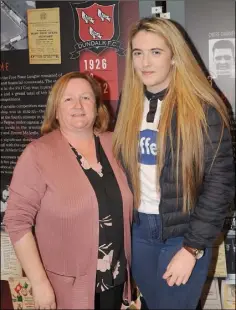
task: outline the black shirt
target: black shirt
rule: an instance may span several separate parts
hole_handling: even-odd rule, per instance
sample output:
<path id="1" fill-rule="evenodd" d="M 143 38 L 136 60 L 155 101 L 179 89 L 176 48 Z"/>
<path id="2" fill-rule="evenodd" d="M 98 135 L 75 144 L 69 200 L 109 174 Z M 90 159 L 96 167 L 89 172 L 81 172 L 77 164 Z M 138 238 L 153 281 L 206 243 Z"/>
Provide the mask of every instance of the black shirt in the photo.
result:
<path id="1" fill-rule="evenodd" d="M 96 149 L 97 160 L 101 163 L 102 169 L 101 174 L 90 168 L 86 167 L 87 161 L 71 146 L 84 172 L 88 178 L 95 192 L 98 201 L 99 211 L 99 240 L 98 257 L 96 281 L 96 292 L 101 292 L 123 283 L 126 279 L 126 260 L 124 250 L 124 240 L 123 217 L 123 205 L 121 193 L 113 171 L 105 153 L 101 145 L 99 137 L 94 136 Z M 85 160 L 86 164 L 81 164 Z"/>

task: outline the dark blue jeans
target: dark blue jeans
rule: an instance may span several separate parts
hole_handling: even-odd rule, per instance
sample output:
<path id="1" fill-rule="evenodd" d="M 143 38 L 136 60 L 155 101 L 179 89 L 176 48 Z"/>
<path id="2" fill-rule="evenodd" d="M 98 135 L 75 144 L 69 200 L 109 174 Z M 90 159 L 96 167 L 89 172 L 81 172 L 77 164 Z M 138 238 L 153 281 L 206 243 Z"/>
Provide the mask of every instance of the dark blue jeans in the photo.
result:
<path id="1" fill-rule="evenodd" d="M 203 257 L 197 261 L 192 273 L 187 283 L 184 285 L 170 287 L 162 277 L 170 261 L 177 251 L 182 247 L 183 237 L 170 238 L 164 242 L 160 242 L 160 216 L 158 215 L 139 213 L 139 222 L 133 224 L 132 233 L 132 274 L 136 283 L 140 290 L 146 302 L 149 309 L 196 309 L 202 290 L 204 284 L 207 276 L 209 264 L 211 259 L 211 249 L 206 249 Z"/>

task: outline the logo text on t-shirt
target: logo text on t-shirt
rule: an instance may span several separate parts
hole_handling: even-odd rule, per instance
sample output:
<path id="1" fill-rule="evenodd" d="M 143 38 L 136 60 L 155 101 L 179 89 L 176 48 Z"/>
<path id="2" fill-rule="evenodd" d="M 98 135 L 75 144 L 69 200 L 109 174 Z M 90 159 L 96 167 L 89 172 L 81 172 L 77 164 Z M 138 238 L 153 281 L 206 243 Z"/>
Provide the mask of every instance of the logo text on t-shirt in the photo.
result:
<path id="1" fill-rule="evenodd" d="M 139 144 L 139 162 L 143 164 L 150 165 L 155 165 L 156 163 L 157 148 L 156 143 L 156 139 L 157 131 L 155 130 L 145 129 L 147 130 L 140 131 Z"/>

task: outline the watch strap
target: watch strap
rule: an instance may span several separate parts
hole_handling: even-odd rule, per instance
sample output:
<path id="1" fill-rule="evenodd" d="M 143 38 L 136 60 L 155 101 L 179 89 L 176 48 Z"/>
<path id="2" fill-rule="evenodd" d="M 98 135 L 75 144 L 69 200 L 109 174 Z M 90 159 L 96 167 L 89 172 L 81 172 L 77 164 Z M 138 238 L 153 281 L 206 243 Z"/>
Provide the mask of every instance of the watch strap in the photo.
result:
<path id="1" fill-rule="evenodd" d="M 188 251 L 188 252 L 194 256 L 195 259 L 199 250 L 195 248 L 190 247 L 186 245 L 185 245 L 182 247 Z"/>

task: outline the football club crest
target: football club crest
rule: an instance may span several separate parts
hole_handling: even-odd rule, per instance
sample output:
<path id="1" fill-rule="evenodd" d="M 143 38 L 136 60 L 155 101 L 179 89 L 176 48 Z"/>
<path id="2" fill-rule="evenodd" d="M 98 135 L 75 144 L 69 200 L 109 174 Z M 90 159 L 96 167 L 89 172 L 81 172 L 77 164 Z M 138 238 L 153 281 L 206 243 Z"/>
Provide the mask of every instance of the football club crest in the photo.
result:
<path id="1" fill-rule="evenodd" d="M 119 36 L 119 21 L 118 2 L 110 1 L 100 1 L 99 4 L 93 1 L 90 1 L 85 3 L 77 3 L 71 2 L 70 4 L 73 10 L 74 20 L 74 30 L 75 50 L 71 54 L 71 58 L 74 59 L 78 57 L 81 51 L 87 49 L 92 51 L 98 54 L 108 48 L 116 49 L 118 54 L 124 55 L 124 50 L 120 47 Z"/>
<path id="2" fill-rule="evenodd" d="M 77 8 L 76 10 L 78 15 L 79 27 L 79 35 L 80 39 L 84 42 L 94 40 L 110 40 L 113 38 L 115 29 L 114 22 L 114 10 L 115 4 L 105 6 L 95 3 L 87 8 Z"/>

